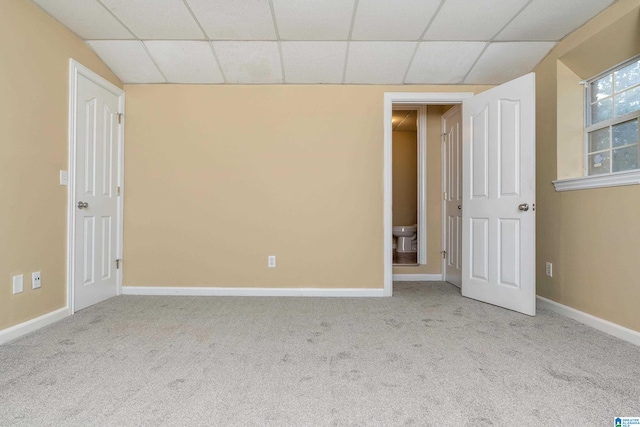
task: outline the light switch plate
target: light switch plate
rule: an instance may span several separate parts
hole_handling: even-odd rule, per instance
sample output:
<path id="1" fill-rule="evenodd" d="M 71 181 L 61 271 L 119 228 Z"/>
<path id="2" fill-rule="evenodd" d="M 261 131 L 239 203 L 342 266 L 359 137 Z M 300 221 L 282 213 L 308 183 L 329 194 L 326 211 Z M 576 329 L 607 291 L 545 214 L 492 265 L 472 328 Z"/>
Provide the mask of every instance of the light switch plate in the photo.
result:
<path id="1" fill-rule="evenodd" d="M 68 184 L 68 172 L 65 170 L 60 170 L 59 179 L 61 187 L 62 186 L 67 186 Z"/>
<path id="2" fill-rule="evenodd" d="M 23 275 L 17 275 L 13 276 L 13 294 L 17 294 L 23 292 Z"/>

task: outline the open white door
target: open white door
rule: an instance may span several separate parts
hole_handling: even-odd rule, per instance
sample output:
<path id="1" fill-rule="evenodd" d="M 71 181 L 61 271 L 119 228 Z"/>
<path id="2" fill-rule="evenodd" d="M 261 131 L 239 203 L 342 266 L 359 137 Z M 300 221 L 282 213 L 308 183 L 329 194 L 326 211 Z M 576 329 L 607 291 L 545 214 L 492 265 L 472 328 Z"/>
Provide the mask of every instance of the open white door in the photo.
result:
<path id="1" fill-rule="evenodd" d="M 529 315 L 535 315 L 535 92 L 535 75 L 531 73 L 463 101 L 463 162 L 465 169 L 463 189 L 462 295 Z"/>

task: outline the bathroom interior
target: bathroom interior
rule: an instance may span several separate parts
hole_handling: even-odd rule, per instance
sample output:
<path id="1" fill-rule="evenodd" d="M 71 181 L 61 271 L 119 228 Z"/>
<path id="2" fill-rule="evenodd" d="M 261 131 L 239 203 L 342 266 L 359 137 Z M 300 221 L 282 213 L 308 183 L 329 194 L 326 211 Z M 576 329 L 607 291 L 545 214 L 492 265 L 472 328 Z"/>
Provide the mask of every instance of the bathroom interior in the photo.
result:
<path id="1" fill-rule="evenodd" d="M 392 142 L 393 198 L 393 265 L 418 265 L 418 241 L 417 237 L 418 227 L 418 155 L 417 110 L 393 110 L 392 118 L 393 130 Z"/>
<path id="2" fill-rule="evenodd" d="M 411 109 L 393 109 L 392 120 L 392 179 L 393 209 L 392 213 L 393 237 L 393 275 L 435 275 L 440 277 L 444 273 L 443 257 L 443 208 L 442 195 L 443 189 L 442 148 L 443 116 L 453 105 L 426 105 L 426 129 L 422 134 L 426 136 L 426 158 L 424 175 L 426 182 L 423 186 L 426 201 L 423 224 L 418 222 L 418 163 L 418 105 Z M 418 251 L 418 234 L 423 226 L 426 236 L 423 246 L 424 256 L 420 257 Z"/>

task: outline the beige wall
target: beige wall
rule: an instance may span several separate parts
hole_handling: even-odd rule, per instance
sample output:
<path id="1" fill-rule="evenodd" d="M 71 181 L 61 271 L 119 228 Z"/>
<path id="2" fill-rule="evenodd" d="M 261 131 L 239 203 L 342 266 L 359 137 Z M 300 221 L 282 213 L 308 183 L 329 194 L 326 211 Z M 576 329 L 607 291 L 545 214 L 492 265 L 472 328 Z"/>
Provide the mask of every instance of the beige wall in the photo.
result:
<path id="1" fill-rule="evenodd" d="M 0 159 L 0 201 L 0 310 L 0 330 L 66 306 L 66 234 L 67 188 L 59 186 L 59 170 L 68 170 L 68 60 L 72 57 L 121 87 L 119 81 L 80 39 L 27 0 L 1 0 L 0 5 L 0 115 L 0 140 L 2 144 Z M 24 293 L 12 295 L 11 276 L 24 273 Z M 32 271 L 42 271 L 42 289 L 31 290 L 31 275 Z"/>
<path id="2" fill-rule="evenodd" d="M 393 274 L 442 274 L 442 260 L 441 256 L 442 246 L 442 184 L 441 139 L 442 128 L 441 117 L 448 107 L 433 105 L 428 105 L 427 110 L 427 184 L 426 188 L 427 196 L 427 265 L 404 267 L 393 267 Z"/>
<path id="3" fill-rule="evenodd" d="M 571 128 L 583 107 L 581 102 L 572 107 L 566 96 L 580 102 L 568 85 L 572 82 L 572 74 L 589 79 L 585 70 L 593 74 L 604 71 L 640 49 L 640 0 L 620 0 L 597 17 L 561 42 L 536 69 L 537 80 L 537 287 L 539 295 L 640 332 L 640 318 L 637 313 L 640 303 L 638 254 L 640 254 L 640 185 L 556 193 L 551 183 L 556 178 L 574 174 L 576 167 L 575 151 L 581 152 L 583 142 L 580 134 Z M 544 261 L 554 262 L 554 278 L 545 277 Z M 583 52 L 591 52 L 586 57 Z"/>
<path id="4" fill-rule="evenodd" d="M 392 136 L 393 184 L 392 188 L 393 196 L 393 225 L 411 225 L 417 223 L 417 132 L 413 131 L 393 131 Z"/>
<path id="5" fill-rule="evenodd" d="M 127 113 L 125 160 L 124 286 L 147 286 L 320 287 L 382 288 L 383 250 L 383 95 L 385 91 L 483 91 L 487 86 L 207 86 L 185 85 L 126 85 Z M 267 269 L 267 255 L 277 255 L 277 269 Z M 440 149 L 430 145 L 429 159 L 438 162 Z M 438 134 L 440 127 L 438 118 L 429 125 Z M 440 215 L 440 210 L 430 205 L 428 215 Z M 439 174 L 427 184 L 439 188 Z"/>

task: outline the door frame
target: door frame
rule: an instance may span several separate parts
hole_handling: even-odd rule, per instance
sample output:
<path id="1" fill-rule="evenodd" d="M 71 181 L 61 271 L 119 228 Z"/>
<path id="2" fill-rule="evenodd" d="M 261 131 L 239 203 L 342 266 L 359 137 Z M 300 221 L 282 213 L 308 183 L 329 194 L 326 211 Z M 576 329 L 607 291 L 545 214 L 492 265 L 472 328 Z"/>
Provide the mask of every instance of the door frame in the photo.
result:
<path id="1" fill-rule="evenodd" d="M 75 202 L 76 152 L 76 127 L 77 121 L 76 112 L 78 77 L 81 76 L 89 80 L 118 97 L 119 111 L 124 119 L 125 107 L 125 91 L 121 89 L 73 59 L 69 59 L 69 112 L 68 133 L 69 137 L 68 144 L 68 183 L 67 190 L 68 194 L 67 213 L 67 305 L 70 314 L 75 313 L 74 298 L 75 279 L 74 275 L 75 267 L 75 219 L 76 215 Z M 122 260 L 123 242 L 123 210 L 124 188 L 124 120 L 118 131 L 118 153 L 117 157 L 118 165 L 118 185 L 120 189 L 118 200 L 116 236 L 116 256 Z M 117 296 L 122 293 L 122 275 L 123 269 L 122 265 L 116 271 Z"/>
<path id="2" fill-rule="evenodd" d="M 385 92 L 383 110 L 384 114 L 383 175 L 383 289 L 383 296 L 393 296 L 393 276 L 392 243 L 392 167 L 392 111 L 394 106 L 411 105 L 427 105 L 432 104 L 440 105 L 457 104 L 475 95 L 471 92 Z"/>

